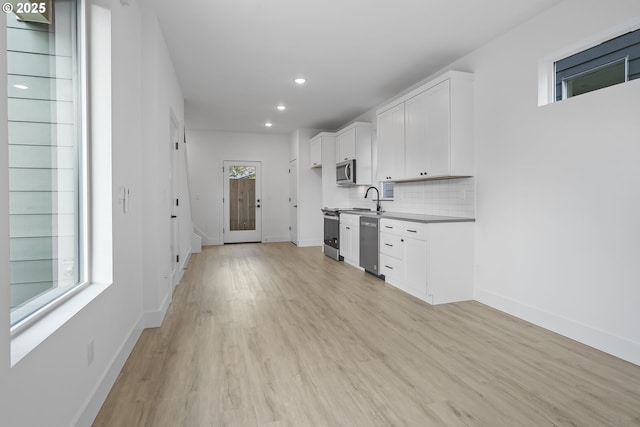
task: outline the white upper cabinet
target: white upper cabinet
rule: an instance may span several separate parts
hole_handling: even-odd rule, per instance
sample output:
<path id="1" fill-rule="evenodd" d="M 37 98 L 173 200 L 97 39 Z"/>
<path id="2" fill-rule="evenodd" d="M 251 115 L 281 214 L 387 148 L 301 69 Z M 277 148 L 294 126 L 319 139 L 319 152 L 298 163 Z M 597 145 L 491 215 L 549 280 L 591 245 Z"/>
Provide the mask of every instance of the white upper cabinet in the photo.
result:
<path id="1" fill-rule="evenodd" d="M 470 73 L 449 72 L 411 92 L 388 106 L 378 110 L 378 179 L 391 181 L 435 179 L 473 175 L 473 152 L 472 129 L 473 77 Z M 399 157 L 398 152 L 402 152 L 403 165 L 397 164 L 392 168 L 391 163 Z M 391 120 L 394 113 L 398 116 L 397 120 Z"/>
<path id="2" fill-rule="evenodd" d="M 352 128 L 347 131 L 336 136 L 336 163 L 356 158 L 356 128 Z"/>
<path id="3" fill-rule="evenodd" d="M 378 181 L 383 181 L 401 179 L 404 177 L 404 172 L 405 152 L 404 148 L 405 132 L 405 106 L 403 102 L 377 115 L 377 175 Z"/>
<path id="4" fill-rule="evenodd" d="M 315 136 L 310 142 L 310 168 L 318 167 L 322 166 L 322 136 Z"/>
<path id="5" fill-rule="evenodd" d="M 348 160 L 355 159 L 356 185 L 371 185 L 372 179 L 372 123 L 356 122 L 341 130 L 336 133 L 336 164 Z"/>

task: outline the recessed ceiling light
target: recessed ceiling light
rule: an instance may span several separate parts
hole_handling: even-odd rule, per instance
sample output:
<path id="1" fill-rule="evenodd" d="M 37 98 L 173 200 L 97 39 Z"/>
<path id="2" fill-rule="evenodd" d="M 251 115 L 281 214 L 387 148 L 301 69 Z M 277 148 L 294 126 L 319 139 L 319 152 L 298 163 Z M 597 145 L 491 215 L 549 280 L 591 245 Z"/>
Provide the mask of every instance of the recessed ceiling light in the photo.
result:
<path id="1" fill-rule="evenodd" d="M 15 84 L 12 86 L 18 89 L 25 90 L 29 88 L 28 86 L 20 84 Z"/>
<path id="2" fill-rule="evenodd" d="M 278 105 L 277 108 L 280 111 L 284 111 L 286 108 L 286 106 L 282 105 Z"/>
<path id="3" fill-rule="evenodd" d="M 267 127 L 271 127 L 272 125 L 272 123 L 270 122 L 266 122 L 265 125 Z"/>
<path id="4" fill-rule="evenodd" d="M 304 84 L 306 81 L 306 79 L 302 78 L 297 78 L 293 81 L 296 83 L 300 85 Z"/>

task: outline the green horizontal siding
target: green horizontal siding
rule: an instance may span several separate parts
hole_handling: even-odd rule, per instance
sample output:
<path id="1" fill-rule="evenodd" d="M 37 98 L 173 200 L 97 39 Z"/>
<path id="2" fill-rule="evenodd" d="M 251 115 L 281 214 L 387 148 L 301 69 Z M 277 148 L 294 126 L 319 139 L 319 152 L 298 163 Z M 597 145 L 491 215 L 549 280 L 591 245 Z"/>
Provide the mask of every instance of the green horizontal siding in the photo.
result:
<path id="1" fill-rule="evenodd" d="M 8 97 L 12 98 L 31 99 L 73 102 L 73 93 L 72 80 L 66 79 L 58 79 L 47 77 L 39 77 L 15 75 L 10 75 L 8 78 Z M 21 89 L 16 87 L 16 85 L 22 85 L 27 87 L 27 89 Z"/>
<path id="2" fill-rule="evenodd" d="M 74 236 L 76 232 L 75 229 L 75 215 L 71 214 L 39 215 L 34 214 L 30 215 L 10 215 L 10 238 L 27 237 L 42 237 L 65 236 Z"/>
<path id="3" fill-rule="evenodd" d="M 20 284 L 42 282 L 40 283 L 52 282 L 52 278 L 55 277 L 54 264 L 54 260 L 36 260 L 34 261 L 14 261 L 10 263 L 11 280 L 12 284 Z"/>
<path id="4" fill-rule="evenodd" d="M 61 57 L 23 52 L 16 52 L 8 51 L 7 56 L 8 74 L 19 75 L 49 77 L 71 79 L 73 75 L 72 60 L 70 57 Z"/>
<path id="5" fill-rule="evenodd" d="M 8 102 L 9 112 L 8 117 L 10 121 L 34 122 L 51 123 L 73 124 L 75 120 L 72 102 L 12 98 L 8 98 Z"/>
<path id="6" fill-rule="evenodd" d="M 67 237 L 44 237 L 22 238 L 14 238 L 10 239 L 10 261 L 23 261 L 46 260 L 58 259 L 58 254 L 73 254 L 75 250 L 75 239 L 72 235 Z"/>
<path id="7" fill-rule="evenodd" d="M 71 146 L 75 146 L 74 129 L 73 125 L 67 124 L 68 125 L 44 123 L 14 122 L 9 122 L 8 127 L 8 132 L 9 140 L 11 145 L 46 145 Z"/>
<path id="8" fill-rule="evenodd" d="M 39 295 L 52 289 L 57 286 L 57 282 L 51 281 L 46 282 L 39 282 L 16 284 L 11 284 L 10 288 L 11 290 L 11 307 L 16 307 Z"/>
<path id="9" fill-rule="evenodd" d="M 73 169 L 76 164 L 76 150 L 72 147 L 39 146 L 9 145 L 9 163 L 11 168 L 54 168 Z"/>
<path id="10" fill-rule="evenodd" d="M 75 180 L 75 172 L 71 169 L 57 169 L 53 170 L 43 169 L 10 169 L 9 174 L 9 187 L 10 191 L 18 191 L 22 192 L 33 191 L 74 191 L 76 187 Z"/>

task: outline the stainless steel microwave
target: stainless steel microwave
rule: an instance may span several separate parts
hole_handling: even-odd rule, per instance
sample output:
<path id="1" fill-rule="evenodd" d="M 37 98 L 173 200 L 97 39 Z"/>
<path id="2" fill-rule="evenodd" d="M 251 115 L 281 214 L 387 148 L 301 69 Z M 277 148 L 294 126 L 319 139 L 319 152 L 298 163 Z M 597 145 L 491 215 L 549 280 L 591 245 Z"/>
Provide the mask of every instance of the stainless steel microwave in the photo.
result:
<path id="1" fill-rule="evenodd" d="M 336 164 L 336 184 L 343 186 L 356 185 L 356 163 L 355 159 L 351 159 Z"/>

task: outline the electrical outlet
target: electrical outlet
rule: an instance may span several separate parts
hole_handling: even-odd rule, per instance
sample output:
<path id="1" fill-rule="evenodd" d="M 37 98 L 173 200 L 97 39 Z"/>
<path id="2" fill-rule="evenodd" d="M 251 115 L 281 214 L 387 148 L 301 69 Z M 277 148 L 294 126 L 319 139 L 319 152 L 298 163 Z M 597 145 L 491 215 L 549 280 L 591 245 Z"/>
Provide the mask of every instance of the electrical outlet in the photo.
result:
<path id="1" fill-rule="evenodd" d="M 89 366 L 93 363 L 95 355 L 94 340 L 91 340 L 87 345 L 87 366 Z"/>

